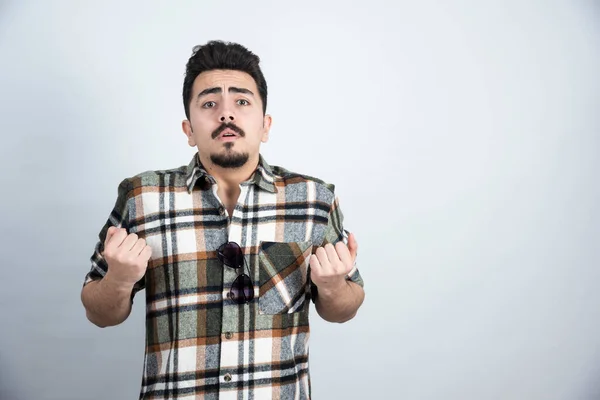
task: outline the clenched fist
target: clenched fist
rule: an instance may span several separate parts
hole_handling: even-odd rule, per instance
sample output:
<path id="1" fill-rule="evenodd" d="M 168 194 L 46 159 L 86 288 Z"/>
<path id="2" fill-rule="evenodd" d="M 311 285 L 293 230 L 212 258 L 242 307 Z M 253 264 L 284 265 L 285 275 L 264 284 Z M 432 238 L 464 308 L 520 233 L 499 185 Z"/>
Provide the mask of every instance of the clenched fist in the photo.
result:
<path id="1" fill-rule="evenodd" d="M 109 266 L 108 270 L 112 280 L 120 284 L 132 286 L 143 277 L 146 271 L 152 251 L 151 247 L 147 245 L 145 240 L 140 238 L 135 234 L 128 234 L 124 228 L 110 227 L 107 232 L 107 236 L 105 241 L 103 255 Z"/>
<path id="2" fill-rule="evenodd" d="M 354 234 L 350 233 L 348 240 L 348 246 L 341 241 L 334 246 L 330 243 L 317 249 L 310 259 L 311 273 L 311 280 L 319 289 L 334 292 L 342 287 L 346 282 L 346 276 L 352 269 L 356 259 L 358 246 Z"/>

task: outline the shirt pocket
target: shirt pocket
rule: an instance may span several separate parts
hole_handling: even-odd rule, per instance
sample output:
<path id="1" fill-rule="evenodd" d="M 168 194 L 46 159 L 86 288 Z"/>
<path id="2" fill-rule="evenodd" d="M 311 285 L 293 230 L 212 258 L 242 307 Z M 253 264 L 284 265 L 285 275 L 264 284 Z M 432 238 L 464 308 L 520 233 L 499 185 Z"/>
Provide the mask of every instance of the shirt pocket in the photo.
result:
<path id="1" fill-rule="evenodd" d="M 276 242 L 264 241 L 260 243 L 259 254 L 259 296 L 258 303 L 259 313 L 271 315 L 280 314 L 290 314 L 302 310 L 305 304 L 308 287 L 307 280 L 307 274 L 310 257 L 312 253 L 312 242 Z"/>

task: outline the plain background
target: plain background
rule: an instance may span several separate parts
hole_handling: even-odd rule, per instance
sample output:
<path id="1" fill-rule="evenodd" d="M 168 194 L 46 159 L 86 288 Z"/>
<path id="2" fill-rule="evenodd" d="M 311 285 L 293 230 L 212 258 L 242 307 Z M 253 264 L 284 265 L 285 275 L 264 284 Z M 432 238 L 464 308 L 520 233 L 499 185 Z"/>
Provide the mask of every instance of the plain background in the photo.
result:
<path id="1" fill-rule="evenodd" d="M 11 400 L 137 399 L 141 379 L 144 345 L 144 305 L 138 299 L 130 319 L 116 328 L 98 329 L 86 320 L 79 294 L 98 233 L 114 202 L 119 180 L 138 172 L 186 165 L 196 149 L 189 148 L 179 125 L 184 117 L 181 94 L 184 67 L 194 45 L 216 38 L 241 42 L 261 57 L 270 92 L 268 112 L 275 118 L 270 141 L 262 149 L 268 161 L 336 184 L 348 228 L 356 233 L 367 297 L 356 319 L 342 325 L 324 323 L 312 310 L 311 369 L 315 399 L 464 399 L 571 400 L 600 398 L 600 187 L 600 4 L 590 1 L 554 1 L 284 2 L 116 2 L 72 1 L 5 1 L 0 3 L 1 262 L 0 289 L 0 398 Z"/>

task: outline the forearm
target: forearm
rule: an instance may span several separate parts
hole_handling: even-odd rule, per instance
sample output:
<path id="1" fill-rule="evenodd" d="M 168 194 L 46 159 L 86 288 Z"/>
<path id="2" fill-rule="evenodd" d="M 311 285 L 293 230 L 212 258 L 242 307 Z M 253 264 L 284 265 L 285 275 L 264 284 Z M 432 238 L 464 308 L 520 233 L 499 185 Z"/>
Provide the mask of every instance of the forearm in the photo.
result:
<path id="1" fill-rule="evenodd" d="M 100 327 L 104 327 L 117 325 L 126 320 L 131 311 L 131 295 L 132 287 L 118 284 L 111 279 L 110 272 L 102 279 L 97 281 L 91 282 L 84 287 L 81 294 L 81 299 L 86 311 L 86 316 L 91 322 Z"/>
<path id="2" fill-rule="evenodd" d="M 364 289 L 359 285 L 350 281 L 346 281 L 339 289 L 333 290 L 329 290 L 318 288 L 318 294 L 315 303 L 316 309 L 319 314 L 325 321 L 341 323 L 346 322 L 355 316 L 364 299 Z"/>

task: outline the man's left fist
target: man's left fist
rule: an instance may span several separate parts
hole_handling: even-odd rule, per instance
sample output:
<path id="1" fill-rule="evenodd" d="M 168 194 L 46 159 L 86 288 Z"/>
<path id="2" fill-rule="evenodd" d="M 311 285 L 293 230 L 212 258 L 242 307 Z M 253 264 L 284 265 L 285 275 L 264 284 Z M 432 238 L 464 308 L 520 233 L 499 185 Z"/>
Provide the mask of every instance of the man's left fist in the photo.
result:
<path id="1" fill-rule="evenodd" d="M 350 233 L 348 239 L 348 247 L 343 241 L 339 241 L 335 246 L 329 243 L 323 247 L 319 247 L 314 254 L 310 256 L 311 278 L 312 282 L 321 290 L 332 291 L 342 288 L 346 280 L 346 276 L 353 268 L 356 258 L 358 246 L 353 233 Z"/>

